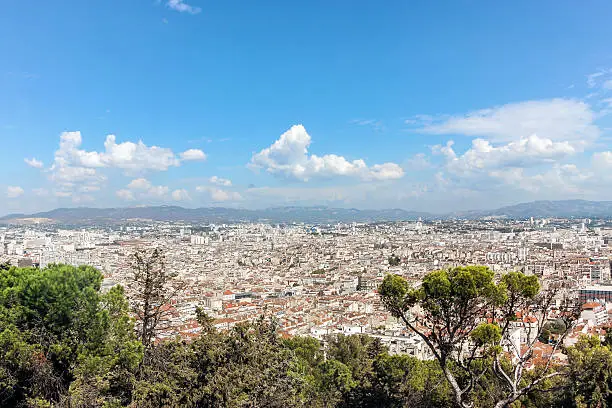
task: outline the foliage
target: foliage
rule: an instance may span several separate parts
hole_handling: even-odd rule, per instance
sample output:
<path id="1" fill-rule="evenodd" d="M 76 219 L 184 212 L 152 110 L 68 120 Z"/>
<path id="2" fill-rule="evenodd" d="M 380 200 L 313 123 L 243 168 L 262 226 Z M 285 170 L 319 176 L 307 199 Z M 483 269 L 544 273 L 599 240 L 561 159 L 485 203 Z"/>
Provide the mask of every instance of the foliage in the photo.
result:
<path id="1" fill-rule="evenodd" d="M 572 404 L 577 407 L 591 408 L 612 406 L 612 353 L 608 346 L 602 345 L 597 337 L 582 336 L 574 347 L 568 347 L 569 386 L 567 390 L 568 405 Z"/>
<path id="2" fill-rule="evenodd" d="M 138 250 L 131 256 L 131 267 L 133 275 L 132 287 L 134 304 L 133 311 L 138 318 L 138 337 L 148 352 L 156 333 L 160 328 L 160 324 L 164 323 L 165 313 L 165 307 L 171 298 L 175 295 L 176 291 L 170 290 L 169 285 L 170 277 L 167 270 L 164 255 L 157 247 L 149 251 L 145 250 Z"/>
<path id="3" fill-rule="evenodd" d="M 500 389 L 506 391 L 497 398 L 496 407 L 508 406 L 536 387 L 543 385 L 546 379 L 558 374 L 550 371 L 548 363 L 540 376 L 526 385 L 523 379 L 525 365 L 534 357 L 532 352 L 535 342 L 529 341 L 526 352 L 511 341 L 511 331 L 518 325 L 537 334 L 541 333 L 547 310 L 554 296 L 539 295 L 540 287 L 536 277 L 517 272 L 511 272 L 504 275 L 496 283 L 493 271 L 483 266 L 468 266 L 428 272 L 419 287 L 413 288 L 401 276 L 387 275 L 379 289 L 382 301 L 391 314 L 399 319 L 412 331 L 419 335 L 431 350 L 452 390 L 458 407 L 472 408 L 477 400 L 478 389 L 482 387 L 483 381 L 494 374 L 500 382 Z M 508 364 L 503 355 L 504 349 L 512 355 L 514 364 Z M 564 325 L 566 334 L 570 327 L 569 322 Z M 516 316 L 524 316 L 528 318 L 519 320 Z"/>
<path id="4" fill-rule="evenodd" d="M 394 315 L 411 323 L 414 318 L 409 312 L 413 305 L 420 305 L 429 318 L 441 322 L 456 315 L 507 316 L 507 320 L 499 319 L 462 323 L 465 332 L 434 326 L 435 337 L 426 337 L 439 355 L 460 346 L 449 337 L 462 338 L 477 351 L 473 359 L 457 359 L 449 352 L 445 366 L 438 360 L 422 361 L 408 355 L 390 355 L 379 339 L 362 335 L 332 335 L 321 341 L 308 337 L 281 337 L 274 319 L 263 318 L 222 331 L 215 330 L 214 319 L 197 310 L 201 333 L 188 341 L 177 339 L 149 344 L 148 359 L 143 359 L 144 349 L 122 287 L 116 286 L 106 293 L 99 292 L 102 276 L 93 268 L 52 265 L 43 269 L 9 267 L 0 271 L 0 407 L 131 407 L 339 407 L 432 407 L 449 408 L 459 405 L 451 378 L 462 387 L 470 386 L 467 395 L 475 408 L 489 408 L 508 398 L 508 386 L 495 370 L 511 373 L 516 365 L 499 353 L 506 321 L 516 322 L 512 310 L 530 305 L 538 295 L 537 281 L 521 275 L 506 275 L 496 282 L 486 268 L 467 268 L 429 275 L 420 288 L 413 288 L 400 277 L 388 275 L 380 289 L 384 302 Z M 538 367 L 521 376 L 519 388 L 540 381 L 505 406 L 546 407 L 608 407 L 612 400 L 612 351 L 596 338 L 583 338 L 574 346 L 567 349 L 568 363 L 561 376 L 546 376 L 550 371 Z"/>
<path id="5" fill-rule="evenodd" d="M 400 265 L 401 261 L 401 258 L 398 256 L 394 254 L 388 258 L 388 262 L 390 266 L 396 266 Z"/>
<path id="6" fill-rule="evenodd" d="M 92 267 L 74 267 L 63 265 L 51 265 L 44 269 L 26 268 L 13 268 L 0 272 L 0 381 L 0 405 L 23 406 L 27 401 L 44 400 L 57 403 L 74 395 L 75 400 L 87 399 L 91 407 L 90 395 L 86 390 L 94 381 L 106 384 L 98 390 L 107 397 L 123 401 L 129 400 L 129 375 L 125 372 L 138 366 L 141 355 L 141 346 L 135 339 L 132 322 L 127 313 L 127 305 L 121 288 L 117 288 L 104 295 L 98 293 L 103 276 Z"/>

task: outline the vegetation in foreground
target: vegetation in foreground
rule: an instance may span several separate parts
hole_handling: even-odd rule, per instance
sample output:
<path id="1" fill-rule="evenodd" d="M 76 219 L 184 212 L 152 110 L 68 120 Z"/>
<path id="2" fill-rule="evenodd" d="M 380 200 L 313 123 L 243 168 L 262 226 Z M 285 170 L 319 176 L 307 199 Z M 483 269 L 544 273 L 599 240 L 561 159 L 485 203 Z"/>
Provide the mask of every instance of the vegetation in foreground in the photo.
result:
<path id="1" fill-rule="evenodd" d="M 513 366 L 490 349 L 489 360 L 478 361 L 478 377 L 475 382 L 459 363 L 449 358 L 442 367 L 438 360 L 423 361 L 404 355 L 391 357 L 375 338 L 364 336 L 337 336 L 329 338 L 325 347 L 316 339 L 301 337 L 286 339 L 279 336 L 273 320 L 263 318 L 256 322 L 238 326 L 226 332 L 216 331 L 206 315 L 199 315 L 203 333 L 189 343 L 178 340 L 148 345 L 146 353 L 121 287 L 115 287 L 105 294 L 99 292 L 102 276 L 95 268 L 55 265 L 42 269 L 10 267 L 5 265 L 0 268 L 0 406 L 5 407 L 319 407 L 454 407 L 460 404 L 478 407 L 493 407 L 507 394 L 507 384 L 501 381 L 493 363 L 498 360 L 506 371 Z M 566 350 L 569 364 L 554 368 L 560 373 L 527 390 L 505 406 L 546 407 L 604 407 L 612 405 L 612 353 L 606 342 L 585 337 L 577 345 Z M 434 293 L 412 292 L 393 276 L 383 293 L 389 303 L 402 297 L 423 301 Z M 472 385 L 459 402 L 449 378 L 449 373 L 459 385 L 468 382 Z M 523 372 L 519 389 L 527 387 L 539 371 Z M 480 332 L 481 346 L 498 338 L 494 329 L 488 334 Z"/>

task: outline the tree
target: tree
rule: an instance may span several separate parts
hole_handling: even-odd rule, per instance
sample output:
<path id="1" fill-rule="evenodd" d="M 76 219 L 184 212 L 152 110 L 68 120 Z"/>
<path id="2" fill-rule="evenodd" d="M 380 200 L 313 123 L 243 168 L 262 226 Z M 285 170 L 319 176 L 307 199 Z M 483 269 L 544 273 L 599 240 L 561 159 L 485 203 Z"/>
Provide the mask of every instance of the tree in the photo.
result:
<path id="1" fill-rule="evenodd" d="M 369 382 L 371 383 L 370 390 L 366 395 L 369 400 L 364 406 L 373 407 L 383 406 L 388 407 L 425 407 L 450 408 L 453 402 L 450 389 L 438 365 L 432 361 L 423 361 L 408 355 L 397 355 L 391 356 L 386 353 L 382 353 L 375 358 Z"/>
<path id="2" fill-rule="evenodd" d="M 114 286 L 107 294 L 100 295 L 99 308 L 97 315 L 97 327 L 92 332 L 93 341 L 90 346 L 80 353 L 74 372 L 75 380 L 70 384 L 69 395 L 70 407 L 74 408 L 106 406 L 114 404 L 120 406 L 128 405 L 132 399 L 132 392 L 136 379 L 136 374 L 143 357 L 143 345 L 137 340 L 133 320 L 129 315 L 129 306 L 124 294 L 123 286 Z"/>
<path id="3" fill-rule="evenodd" d="M 132 290 L 133 310 L 138 319 L 138 337 L 145 348 L 145 356 L 152 343 L 157 331 L 165 327 L 159 325 L 163 324 L 167 313 L 165 309 L 170 301 L 182 287 L 178 286 L 171 287 L 171 278 L 167 271 L 164 254 L 157 248 L 150 250 L 138 250 L 131 256 L 131 266 L 133 274 L 133 281 L 128 287 Z"/>
<path id="4" fill-rule="evenodd" d="M 31 268 L 12 268 L 0 272 L 0 406 L 42 406 L 50 404 L 70 403 L 75 396 L 73 406 L 85 406 L 78 401 L 87 401 L 87 406 L 100 406 L 105 402 L 114 400 L 129 401 L 130 384 L 124 385 L 130 378 L 129 370 L 140 363 L 139 342 L 134 338 L 133 324 L 127 312 L 127 304 L 120 287 L 115 288 L 105 295 L 98 293 L 103 276 L 92 267 L 75 267 L 64 265 L 51 265 L 43 269 Z"/>
<path id="5" fill-rule="evenodd" d="M 394 254 L 388 258 L 388 262 L 390 266 L 396 266 L 400 265 L 401 261 L 401 258 L 398 256 Z"/>
<path id="6" fill-rule="evenodd" d="M 582 336 L 577 344 L 568 348 L 568 374 L 566 378 L 568 386 L 566 390 L 567 398 L 566 404 L 587 408 L 603 408 L 612 406 L 612 353 L 608 346 L 602 345 L 599 339 L 595 337 Z"/>
<path id="7" fill-rule="evenodd" d="M 153 345 L 150 351 L 149 363 L 143 365 L 142 374 L 134 394 L 134 405 L 140 407 L 178 406 L 185 407 L 283 407 L 304 405 L 303 379 L 292 370 L 295 356 L 290 349 L 286 347 L 276 332 L 276 324 L 263 318 L 255 322 L 238 325 L 225 333 L 218 332 L 212 327 L 208 327 L 206 333 L 187 344 L 180 341 L 171 341 Z"/>
<path id="8" fill-rule="evenodd" d="M 363 335 L 352 335 L 348 336 L 339 334 L 328 337 L 326 350 L 328 358 L 336 360 L 342 363 L 348 367 L 355 378 L 363 379 L 366 373 L 370 371 L 372 363 L 377 355 L 384 351 L 379 339 Z"/>
<path id="9" fill-rule="evenodd" d="M 411 330 L 419 335 L 432 352 L 455 396 L 455 404 L 460 407 L 469 408 L 474 407 L 474 391 L 487 373 L 493 373 L 499 380 L 503 391 L 496 401 L 495 407 L 506 407 L 540 385 L 550 378 L 560 374 L 551 365 L 553 355 L 562 340 L 562 335 L 538 376 L 533 377 L 525 384 L 524 367 L 533 359 L 535 342 L 545 323 L 548 310 L 552 303 L 553 294 L 547 293 L 539 295 L 540 287 L 536 277 L 514 272 L 504 274 L 496 284 L 493 272 L 484 266 L 469 266 L 436 271 L 427 274 L 419 288 L 412 288 L 406 280 L 396 275 L 387 275 L 379 289 L 383 303 L 388 310 Z M 512 340 L 512 334 L 517 327 L 528 331 L 530 340 L 523 347 Z M 568 320 L 566 331 L 572 326 Z M 420 308 L 412 312 L 415 305 Z"/>

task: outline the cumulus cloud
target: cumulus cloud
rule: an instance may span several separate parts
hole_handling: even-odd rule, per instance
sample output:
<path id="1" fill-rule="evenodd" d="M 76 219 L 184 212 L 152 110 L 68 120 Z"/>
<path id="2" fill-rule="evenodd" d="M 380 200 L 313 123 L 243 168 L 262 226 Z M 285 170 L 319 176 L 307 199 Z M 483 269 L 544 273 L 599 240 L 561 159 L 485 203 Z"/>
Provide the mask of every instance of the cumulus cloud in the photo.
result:
<path id="1" fill-rule="evenodd" d="M 60 137 L 60 146 L 55 156 L 56 162 L 60 160 L 75 167 L 94 168 L 116 168 L 125 170 L 142 171 L 150 170 L 159 171 L 164 171 L 174 166 L 179 166 L 182 161 L 201 160 L 207 156 L 201 150 L 195 149 L 186 150 L 178 158 L 170 148 L 166 148 L 155 146 L 147 146 L 141 140 L 136 143 L 129 141 L 118 143 L 115 135 L 108 135 L 104 143 L 105 150 L 101 152 L 84 150 L 80 148 L 82 141 L 81 132 L 64 132 Z"/>
<path id="2" fill-rule="evenodd" d="M 177 189 L 172 192 L 171 196 L 174 201 L 187 201 L 191 200 L 191 199 L 186 189 Z"/>
<path id="3" fill-rule="evenodd" d="M 473 139 L 471 148 L 461 155 L 457 155 L 453 148 L 453 141 L 449 141 L 445 146 L 437 145 L 433 147 L 433 153 L 443 155 L 446 160 L 446 170 L 450 173 L 461 176 L 466 176 L 471 173 L 486 170 L 511 167 L 518 168 L 530 167 L 545 163 L 553 163 L 576 153 L 576 149 L 568 142 L 555 142 L 549 139 L 541 138 L 535 134 L 517 141 L 497 146 L 492 145 L 489 141 L 482 139 Z"/>
<path id="4" fill-rule="evenodd" d="M 575 195 L 585 191 L 585 188 L 591 184 L 594 180 L 594 173 L 580 169 L 574 164 L 555 164 L 550 168 L 540 172 L 530 173 L 526 169 L 518 168 L 502 169 L 493 171 L 489 173 L 492 178 L 502 182 L 504 186 L 508 186 L 534 194 L 542 194 L 547 197 L 562 195 Z"/>
<path id="5" fill-rule="evenodd" d="M 130 189 L 143 190 L 148 190 L 151 186 L 151 184 L 147 179 L 143 178 L 139 178 L 132 180 L 128 185 L 129 190 Z"/>
<path id="6" fill-rule="evenodd" d="M 169 192 L 169 188 L 166 186 L 153 186 L 148 189 L 146 194 L 153 197 L 161 198 L 165 196 Z"/>
<path id="7" fill-rule="evenodd" d="M 181 156 L 181 160 L 186 161 L 201 161 L 205 160 L 207 156 L 206 155 L 202 150 L 196 149 L 189 149 L 189 150 L 182 152 L 180 156 Z"/>
<path id="8" fill-rule="evenodd" d="M 99 169 L 108 168 L 122 169 L 127 174 L 131 174 L 149 171 L 164 171 L 180 165 L 184 161 L 201 160 L 206 158 L 205 153 L 197 149 L 191 149 L 177 155 L 169 148 L 145 145 L 142 141 L 135 142 L 127 141 L 119 143 L 114 135 L 108 135 L 104 143 L 104 151 L 88 151 L 81 148 L 83 141 L 80 131 L 65 132 L 60 135 L 59 147 L 55 153 L 54 162 L 48 170 L 50 180 L 57 184 L 62 191 L 70 191 L 77 188 L 87 191 L 93 191 L 106 181 L 106 176 L 101 173 Z M 162 192 L 158 189 L 152 193 L 158 195 Z M 152 188 L 150 184 L 141 189 Z M 139 188 L 134 185 L 129 188 Z"/>
<path id="9" fill-rule="evenodd" d="M 170 189 L 166 186 L 155 186 L 150 181 L 145 178 L 138 178 L 130 181 L 126 189 L 120 190 L 123 197 L 121 198 L 129 197 L 129 200 L 153 198 L 154 199 L 163 199 L 168 193 Z M 129 196 L 126 192 L 130 192 Z"/>
<path id="10" fill-rule="evenodd" d="M 209 182 L 216 185 L 230 187 L 232 184 L 231 180 L 223 178 L 217 176 L 213 176 L 209 178 Z"/>
<path id="11" fill-rule="evenodd" d="M 17 198 L 23 195 L 24 194 L 24 190 L 22 187 L 18 186 L 8 186 L 6 192 L 7 197 L 10 198 Z"/>
<path id="12" fill-rule="evenodd" d="M 242 200 L 242 197 L 240 193 L 236 192 L 232 192 L 219 189 L 213 189 L 211 192 L 211 198 L 212 200 L 217 202 L 232 201 L 237 201 Z"/>
<path id="13" fill-rule="evenodd" d="M 116 191 L 116 196 L 121 199 L 125 201 L 131 201 L 135 200 L 135 198 L 133 192 L 127 189 L 123 189 Z"/>
<path id="14" fill-rule="evenodd" d="M 173 10 L 190 14 L 197 14 L 201 12 L 201 8 L 199 7 L 192 6 L 184 2 L 184 0 L 168 0 L 166 4 L 168 8 L 172 9 Z"/>
<path id="15" fill-rule="evenodd" d="M 24 162 L 31 167 L 35 168 L 39 168 L 39 169 L 44 167 L 44 163 L 43 162 L 36 159 L 37 158 L 32 158 L 30 159 L 26 158 L 25 157 Z"/>
<path id="16" fill-rule="evenodd" d="M 98 173 L 95 169 L 91 168 L 72 166 L 60 161 L 57 161 L 50 169 L 50 179 L 58 184 L 67 188 L 70 188 L 77 184 L 86 183 L 97 184 L 106 180 L 105 176 Z"/>
<path id="17" fill-rule="evenodd" d="M 226 190 L 215 187 L 205 186 L 199 186 L 195 188 L 197 192 L 205 192 L 209 193 L 211 200 L 216 202 L 239 201 L 243 199 L 242 195 L 240 193 Z"/>
<path id="18" fill-rule="evenodd" d="M 170 167 L 179 165 L 180 161 L 174 154 L 171 149 L 154 146 L 148 147 L 141 140 L 137 143 L 130 142 L 116 143 L 116 137 L 113 135 L 108 135 L 104 144 L 106 150 L 105 153 L 99 153 L 100 159 L 107 167 L 114 167 L 122 169 L 139 170 L 154 170 L 165 171 Z"/>
<path id="19" fill-rule="evenodd" d="M 557 98 L 549 100 L 539 100 L 508 104 L 492 108 L 480 110 L 459 116 L 453 116 L 434 123 L 424 125 L 420 130 L 433 134 L 457 134 L 484 138 L 497 142 L 506 142 L 519 140 L 533 134 L 537 134 L 544 138 L 555 141 L 590 142 L 598 138 L 600 134 L 599 128 L 593 123 L 596 118 L 595 114 L 587 103 L 578 100 Z"/>
<path id="20" fill-rule="evenodd" d="M 319 177 L 347 176 L 360 178 L 364 180 L 383 180 L 403 178 L 404 172 L 400 166 L 394 163 L 377 164 L 369 168 L 362 158 L 350 161 L 341 156 L 330 154 L 319 156 L 308 153 L 308 148 L 311 142 L 311 138 L 302 125 L 294 125 L 270 146 L 253 155 L 250 164 L 251 168 L 262 168 L 270 173 L 307 181 L 312 178 Z"/>

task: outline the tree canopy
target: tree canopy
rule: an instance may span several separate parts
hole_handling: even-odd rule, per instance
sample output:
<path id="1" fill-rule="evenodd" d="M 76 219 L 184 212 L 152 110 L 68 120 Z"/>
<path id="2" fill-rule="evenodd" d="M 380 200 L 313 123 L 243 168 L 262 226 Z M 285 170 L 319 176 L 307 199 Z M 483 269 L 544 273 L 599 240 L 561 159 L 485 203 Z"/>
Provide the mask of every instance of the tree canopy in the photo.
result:
<path id="1" fill-rule="evenodd" d="M 322 341 L 313 338 L 280 336 L 275 319 L 265 317 L 222 331 L 215 330 L 212 319 L 199 311 L 200 334 L 189 342 L 179 339 L 149 343 L 148 359 L 143 359 L 144 347 L 122 287 L 116 286 L 106 293 L 99 292 L 102 275 L 93 268 L 51 265 L 42 269 L 8 267 L 0 271 L 0 406 L 15 407 L 296 407 L 455 407 L 459 404 L 449 376 L 461 387 L 471 385 L 470 372 L 478 375 L 462 403 L 468 401 L 478 408 L 493 407 L 510 394 L 509 385 L 495 372 L 497 361 L 506 373 L 511 373 L 516 365 L 502 358 L 496 361 L 504 330 L 503 321 L 467 322 L 456 318 L 462 313 L 509 317 L 515 304 L 523 310 L 539 298 L 537 281 L 530 277 L 511 275 L 496 281 L 491 272 L 483 268 L 433 273 L 416 289 L 399 277 L 388 275 L 381 288 L 382 299 L 395 315 L 412 324 L 416 318 L 436 329 L 430 333 L 423 333 L 436 348 L 438 354 L 448 353 L 445 367 L 438 360 L 422 361 L 408 355 L 391 355 L 376 337 L 332 335 Z M 607 345 L 594 338 L 585 338 L 566 350 L 569 365 L 554 368 L 563 372 L 526 390 L 515 400 L 526 407 L 606 407 L 611 402 L 612 354 Z M 448 350 L 459 348 L 457 338 L 477 350 L 479 358 L 458 360 Z M 543 377 L 537 369 L 522 375 L 519 387 L 524 388 Z M 409 313 L 413 305 L 421 305 L 423 315 Z M 465 330 L 443 327 L 447 320 Z"/>
<path id="2" fill-rule="evenodd" d="M 411 287 L 407 281 L 398 275 L 387 275 L 379 289 L 383 303 L 392 315 L 398 318 L 413 332 L 420 336 L 432 352 L 453 392 L 456 405 L 465 408 L 473 407 L 478 397 L 478 390 L 489 373 L 495 376 L 500 383 L 500 394 L 497 398 L 495 407 L 506 407 L 534 389 L 545 384 L 545 380 L 560 374 L 550 363 L 560 340 L 556 345 L 540 375 L 525 383 L 524 370 L 533 357 L 533 349 L 542 332 L 555 293 L 540 293 L 540 285 L 536 277 L 517 272 L 506 273 L 496 282 L 494 272 L 484 266 L 467 266 L 434 271 L 427 274 L 418 287 Z M 527 333 L 527 344 L 517 344 L 511 336 L 518 329 Z M 571 326 L 569 318 L 564 326 L 564 335 L 568 332 Z M 560 315 L 569 317 L 568 310 L 563 310 Z"/>

